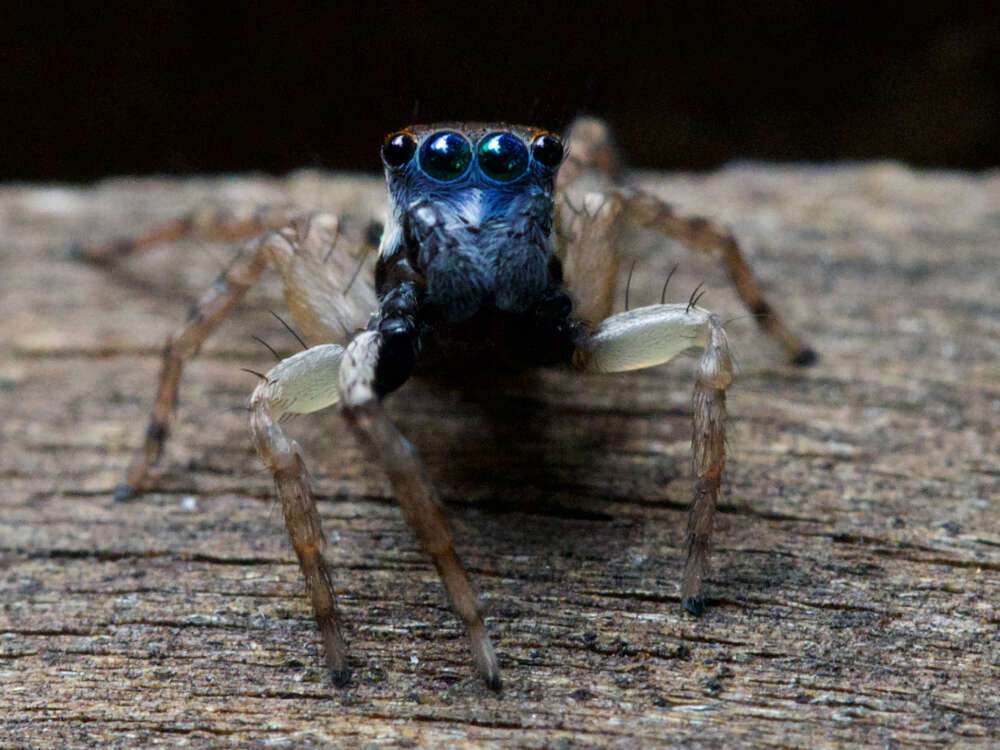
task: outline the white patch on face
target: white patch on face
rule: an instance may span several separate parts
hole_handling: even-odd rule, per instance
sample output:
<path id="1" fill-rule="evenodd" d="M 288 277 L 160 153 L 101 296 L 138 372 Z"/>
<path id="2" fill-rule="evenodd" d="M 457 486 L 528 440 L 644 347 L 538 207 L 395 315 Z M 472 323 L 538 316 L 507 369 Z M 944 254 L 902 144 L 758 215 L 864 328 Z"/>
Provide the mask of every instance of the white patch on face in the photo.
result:
<path id="1" fill-rule="evenodd" d="M 463 198 L 462 202 L 457 205 L 457 215 L 461 218 L 470 226 L 475 227 L 479 227 L 482 223 L 485 204 L 484 199 L 484 191 L 479 188 L 464 189 L 461 194 Z"/>
<path id="2" fill-rule="evenodd" d="M 384 226 L 379 252 L 382 257 L 386 257 L 394 251 L 402 247 L 402 229 L 394 212 L 390 211 Z"/>

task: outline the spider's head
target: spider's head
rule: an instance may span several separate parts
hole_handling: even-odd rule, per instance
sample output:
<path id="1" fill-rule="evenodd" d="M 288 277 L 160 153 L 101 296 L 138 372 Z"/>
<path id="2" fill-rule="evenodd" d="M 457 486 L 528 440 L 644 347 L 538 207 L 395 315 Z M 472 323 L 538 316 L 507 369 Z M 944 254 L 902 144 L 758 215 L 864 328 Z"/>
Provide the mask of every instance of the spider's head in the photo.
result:
<path id="1" fill-rule="evenodd" d="M 548 283 L 555 176 L 564 156 L 561 138 L 544 130 L 518 126 L 472 123 L 449 123 L 426 126 L 412 126 L 388 135 L 381 149 L 390 200 L 390 210 L 380 252 L 384 264 L 392 267 L 404 261 L 409 271 L 420 275 L 426 283 L 428 299 L 448 320 L 463 320 L 490 303 L 502 311 L 521 312 L 529 308 Z"/>

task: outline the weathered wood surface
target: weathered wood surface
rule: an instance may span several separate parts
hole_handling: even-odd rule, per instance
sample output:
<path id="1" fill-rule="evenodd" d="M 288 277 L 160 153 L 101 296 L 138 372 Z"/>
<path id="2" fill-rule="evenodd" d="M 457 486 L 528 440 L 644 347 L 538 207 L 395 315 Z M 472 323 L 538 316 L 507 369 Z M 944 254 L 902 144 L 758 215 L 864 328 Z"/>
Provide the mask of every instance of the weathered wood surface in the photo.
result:
<path id="1" fill-rule="evenodd" d="M 109 496 L 145 426 L 161 344 L 227 255 L 222 247 L 175 246 L 132 261 L 116 274 L 75 264 L 57 251 L 69 239 L 107 237 L 154 222 L 211 196 L 237 201 L 282 198 L 331 206 L 354 194 L 356 214 L 379 202 L 379 181 L 318 178 L 113 181 L 88 189 L 6 187 L 0 191 L 0 473 L 0 745 L 13 746 L 257 745 L 614 747 L 695 746 L 989 745 L 1000 740 L 1000 459 L 1000 176 L 915 173 L 894 164 L 831 168 L 739 166 L 708 176 L 646 176 L 663 196 L 728 221 L 745 241 L 766 287 L 823 355 L 819 367 L 791 370 L 745 317 L 729 324 L 742 371 L 731 397 L 733 455 L 709 587 L 712 609 L 699 621 L 682 614 L 677 595 L 685 505 L 689 497 L 690 362 L 627 376 L 588 378 L 558 372 L 461 391 L 412 383 L 391 399 L 392 411 L 424 455 L 449 504 L 462 555 L 484 594 L 506 681 L 503 695 L 492 695 L 476 677 L 438 581 L 387 493 L 387 483 L 331 413 L 293 421 L 315 475 L 356 673 L 352 688 L 337 692 L 324 679 L 314 626 L 269 483 L 254 459 L 241 408 L 254 380 L 238 368 L 267 369 L 269 356 L 249 335 L 295 349 L 266 309 L 281 309 L 272 282 L 219 331 L 187 374 L 179 420 L 163 466 L 162 491 L 116 506 Z M 743 314 L 719 267 L 644 233 L 631 299 L 652 302 L 671 264 L 681 261 L 671 297 L 684 299 L 699 280 L 711 289 L 703 303 L 734 318 Z"/>

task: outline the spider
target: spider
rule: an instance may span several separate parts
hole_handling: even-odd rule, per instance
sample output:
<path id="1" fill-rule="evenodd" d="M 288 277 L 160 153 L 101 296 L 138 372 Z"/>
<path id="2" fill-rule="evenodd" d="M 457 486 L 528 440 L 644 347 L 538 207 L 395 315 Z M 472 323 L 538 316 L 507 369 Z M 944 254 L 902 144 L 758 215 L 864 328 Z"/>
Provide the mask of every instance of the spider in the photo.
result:
<path id="1" fill-rule="evenodd" d="M 257 452 L 272 476 L 324 646 L 327 665 L 335 685 L 347 684 L 350 673 L 331 574 L 322 552 L 326 543 L 301 450 L 279 422 L 283 415 L 311 413 L 337 404 L 351 429 L 384 467 L 401 510 L 440 575 L 453 609 L 464 624 L 476 669 L 491 689 L 501 688 L 501 674 L 474 589 L 456 553 L 441 504 L 415 451 L 386 415 L 382 401 L 416 371 L 467 361 L 454 352 L 475 349 L 513 367 L 564 366 L 583 372 L 620 372 L 662 364 L 685 352 L 699 355 L 693 398 L 693 470 L 696 478 L 686 531 L 686 560 L 681 581 L 682 607 L 697 617 L 704 609 L 702 585 L 725 462 L 726 394 L 734 373 L 726 334 L 718 316 L 698 305 L 698 294 L 681 304 L 658 304 L 610 314 L 623 253 L 619 235 L 627 222 L 652 229 L 721 259 L 744 304 L 796 365 L 811 364 L 816 355 L 791 331 L 765 299 L 733 236 L 710 220 L 680 216 L 667 202 L 619 182 L 619 164 L 606 124 L 593 118 L 580 118 L 564 138 L 542 129 L 502 124 L 454 123 L 407 127 L 386 137 L 381 149 L 389 201 L 385 228 L 352 229 L 335 215 L 268 206 L 248 213 L 211 209 L 193 212 L 131 239 L 75 248 L 78 256 L 94 262 L 109 262 L 163 242 L 185 238 L 250 240 L 199 302 L 177 334 L 166 342 L 155 402 L 145 438 L 114 497 L 121 501 L 149 487 L 149 471 L 161 454 L 175 408 L 184 364 L 268 268 L 280 273 L 290 313 L 312 346 L 281 361 L 261 377 L 249 400 L 250 428 Z M 358 259 L 377 249 L 374 280 L 357 279 Z"/>

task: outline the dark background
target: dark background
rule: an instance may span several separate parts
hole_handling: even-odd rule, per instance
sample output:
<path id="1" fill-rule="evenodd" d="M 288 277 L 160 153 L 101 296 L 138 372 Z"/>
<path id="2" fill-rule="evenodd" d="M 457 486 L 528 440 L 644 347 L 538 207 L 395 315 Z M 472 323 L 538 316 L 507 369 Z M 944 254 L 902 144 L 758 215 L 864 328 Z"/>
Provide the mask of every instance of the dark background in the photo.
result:
<path id="1" fill-rule="evenodd" d="M 0 144 L 0 179 L 88 180 L 118 173 L 264 171 L 280 173 L 302 166 L 375 170 L 383 134 L 408 122 L 444 119 L 503 119 L 560 128 L 579 112 L 595 113 L 610 119 L 631 164 L 644 167 L 709 168 L 734 159 L 815 160 L 894 158 L 920 165 L 977 168 L 1000 165 L 1000 4 L 806 3 L 777 0 L 710 7 L 708 3 L 366 3 L 317 11 L 288 3 L 250 6 L 162 2 L 117 6 L 89 3 L 52 7 L 0 6 Z"/>

